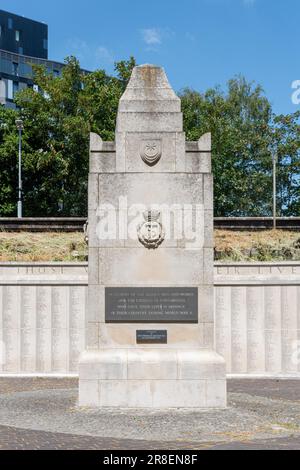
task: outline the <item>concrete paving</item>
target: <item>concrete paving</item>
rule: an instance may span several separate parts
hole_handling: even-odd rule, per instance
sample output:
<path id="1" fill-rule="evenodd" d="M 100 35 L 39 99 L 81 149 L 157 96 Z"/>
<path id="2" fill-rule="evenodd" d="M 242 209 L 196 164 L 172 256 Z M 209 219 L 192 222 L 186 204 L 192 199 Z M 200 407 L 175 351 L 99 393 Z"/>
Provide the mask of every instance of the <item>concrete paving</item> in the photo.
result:
<path id="1" fill-rule="evenodd" d="M 98 450 L 176 450 L 189 449 L 198 450 L 295 449 L 300 449 L 300 380 L 266 380 L 232 379 L 228 381 L 229 402 L 227 410 L 211 411 L 170 410 L 166 411 L 152 410 L 100 410 L 77 407 L 77 379 L 27 378 L 0 378 L 0 450 L 17 449 L 60 449 L 71 450 L 75 449 Z"/>

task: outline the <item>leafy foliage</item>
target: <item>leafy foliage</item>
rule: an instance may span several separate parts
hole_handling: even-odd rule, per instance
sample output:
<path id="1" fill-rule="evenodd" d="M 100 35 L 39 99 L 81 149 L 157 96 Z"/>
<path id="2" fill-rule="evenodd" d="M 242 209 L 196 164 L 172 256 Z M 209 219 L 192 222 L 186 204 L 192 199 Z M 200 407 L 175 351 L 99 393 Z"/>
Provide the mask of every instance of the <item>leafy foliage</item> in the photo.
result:
<path id="1" fill-rule="evenodd" d="M 23 138 L 23 180 L 25 216 L 86 216 L 87 210 L 88 150 L 89 131 L 96 132 L 105 140 L 113 140 L 119 99 L 124 91 L 135 63 L 134 57 L 115 64 L 115 76 L 110 76 L 102 69 L 89 74 L 83 73 L 77 60 L 73 57 L 68 57 L 61 77 L 50 76 L 42 66 L 34 67 L 35 81 L 40 90 L 40 94 L 30 88 L 17 93 L 16 102 L 25 123 Z M 278 152 L 278 182 L 279 214 L 284 215 L 298 215 L 300 208 L 299 176 L 300 156 L 300 113 L 284 116 L 274 116 L 271 107 L 260 86 L 248 82 L 242 77 L 236 77 L 229 81 L 226 93 L 218 88 L 210 89 L 203 93 L 188 89 L 182 90 L 180 94 L 184 118 L 184 127 L 188 140 L 198 140 L 205 132 L 213 132 L 213 166 L 215 182 L 215 216 L 262 216 L 271 214 L 272 200 L 272 161 L 271 150 Z M 17 196 L 17 160 L 18 138 L 15 122 L 18 112 L 0 107 L 0 216 L 15 216 Z"/>
<path id="2" fill-rule="evenodd" d="M 17 117 L 16 113 L 12 110 L 6 109 L 0 106 L 0 185 L 0 214 L 3 216 L 8 216 L 13 214 L 17 203 L 17 195 L 18 177 L 16 169 L 16 150 L 18 147 L 18 142 L 17 131 L 11 131 L 15 129 L 15 120 Z"/>

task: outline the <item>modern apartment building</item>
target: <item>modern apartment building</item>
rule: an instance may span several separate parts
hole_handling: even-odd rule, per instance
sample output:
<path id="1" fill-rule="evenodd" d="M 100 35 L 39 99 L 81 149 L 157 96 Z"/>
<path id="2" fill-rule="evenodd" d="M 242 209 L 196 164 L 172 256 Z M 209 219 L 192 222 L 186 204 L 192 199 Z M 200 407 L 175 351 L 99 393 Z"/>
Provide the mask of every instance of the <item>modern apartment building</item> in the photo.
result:
<path id="1" fill-rule="evenodd" d="M 42 23 L 0 10 L 0 104 L 13 108 L 15 107 L 14 100 L 15 93 L 20 90 L 27 87 L 34 87 L 32 65 L 37 64 L 45 65 L 49 72 L 59 76 L 65 64 L 48 60 L 48 26 Z"/>

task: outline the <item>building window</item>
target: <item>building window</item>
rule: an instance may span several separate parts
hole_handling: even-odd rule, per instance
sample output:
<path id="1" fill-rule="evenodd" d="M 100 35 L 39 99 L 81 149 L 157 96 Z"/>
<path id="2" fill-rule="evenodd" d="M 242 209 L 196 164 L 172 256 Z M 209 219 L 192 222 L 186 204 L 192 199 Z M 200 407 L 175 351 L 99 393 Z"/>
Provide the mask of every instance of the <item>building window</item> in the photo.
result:
<path id="1" fill-rule="evenodd" d="M 0 38 L 2 35 L 2 25 L 0 25 Z"/>
<path id="2" fill-rule="evenodd" d="M 55 77 L 59 77 L 60 75 L 60 74 L 59 70 L 55 70 L 54 68 L 53 73 Z"/>
<path id="3" fill-rule="evenodd" d="M 12 18 L 8 18 L 8 29 L 12 29 L 13 27 L 13 22 Z"/>
<path id="4" fill-rule="evenodd" d="M 0 103 L 3 104 L 4 104 L 6 97 L 6 86 L 5 81 L 0 79 Z"/>
<path id="5" fill-rule="evenodd" d="M 20 40 L 20 32 L 21 31 L 17 30 L 15 32 L 15 39 L 18 43 Z"/>
<path id="6" fill-rule="evenodd" d="M 43 47 L 46 51 L 48 48 L 48 41 L 49 40 L 45 39 L 43 41 Z"/>
<path id="7" fill-rule="evenodd" d="M 7 98 L 11 100 L 13 99 L 13 84 L 12 80 L 8 80 L 7 85 Z"/>
<path id="8" fill-rule="evenodd" d="M 19 54 L 22 55 L 23 55 L 24 51 L 23 52 L 23 47 L 19 47 L 18 51 L 19 49 Z"/>
<path id="9" fill-rule="evenodd" d="M 13 96 L 14 98 L 16 94 L 19 90 L 19 83 L 17 82 L 13 82 Z"/>
<path id="10" fill-rule="evenodd" d="M 14 62 L 13 63 L 13 74 L 16 76 L 20 75 L 19 74 L 19 64 Z"/>

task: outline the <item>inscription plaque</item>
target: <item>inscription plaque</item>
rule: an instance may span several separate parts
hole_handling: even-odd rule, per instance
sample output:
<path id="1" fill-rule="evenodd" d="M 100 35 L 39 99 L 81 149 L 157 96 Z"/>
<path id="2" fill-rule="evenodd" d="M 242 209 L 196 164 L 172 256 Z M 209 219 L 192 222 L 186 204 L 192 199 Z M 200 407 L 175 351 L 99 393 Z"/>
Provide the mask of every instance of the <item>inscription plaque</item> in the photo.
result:
<path id="1" fill-rule="evenodd" d="M 122 323 L 198 323 L 198 288 L 187 288 L 178 287 L 174 288 L 105 288 L 105 319 L 107 323 L 111 323 L 115 322 Z"/>
<path id="2" fill-rule="evenodd" d="M 167 330 L 138 330 L 136 333 L 136 338 L 137 344 L 167 344 Z"/>

